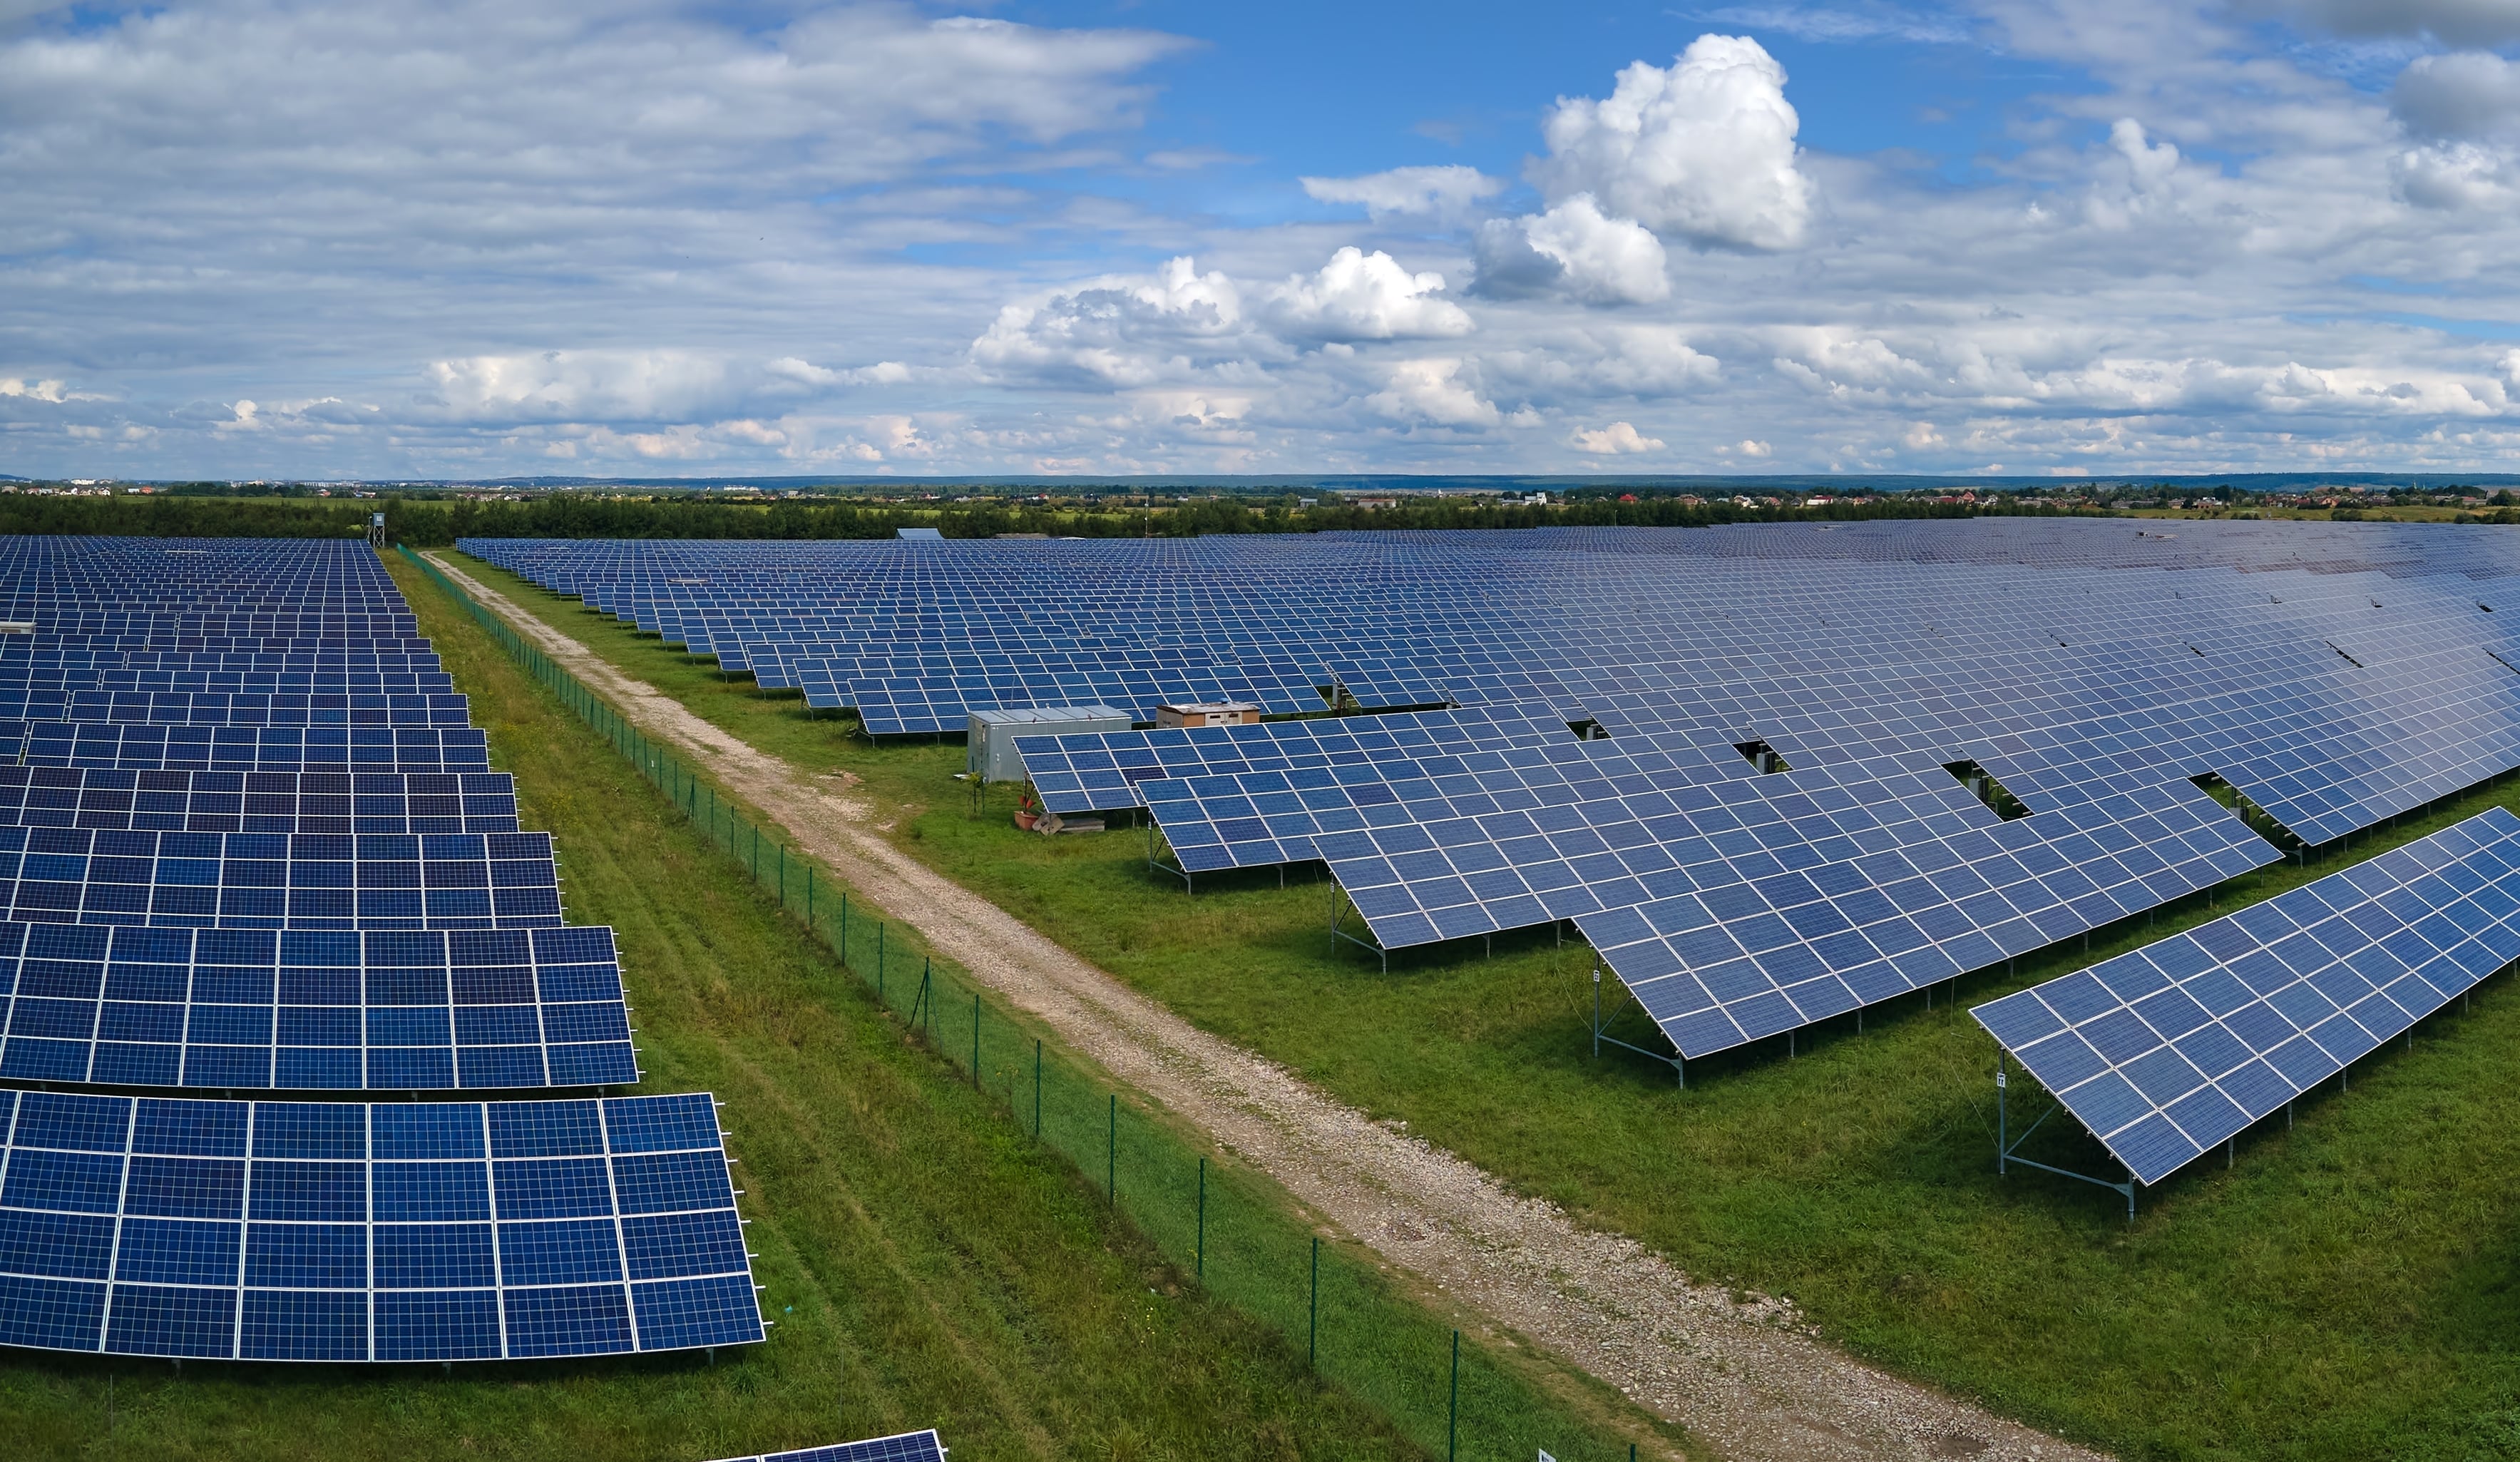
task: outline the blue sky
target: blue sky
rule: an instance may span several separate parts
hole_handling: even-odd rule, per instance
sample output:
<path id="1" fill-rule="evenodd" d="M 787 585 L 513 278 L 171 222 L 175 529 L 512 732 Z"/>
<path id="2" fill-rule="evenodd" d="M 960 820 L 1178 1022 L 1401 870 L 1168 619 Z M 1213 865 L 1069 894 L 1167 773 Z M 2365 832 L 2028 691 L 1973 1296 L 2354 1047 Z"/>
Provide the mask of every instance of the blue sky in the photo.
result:
<path id="1" fill-rule="evenodd" d="M 374 478 L 511 474 L 1886 471 L 2086 475 L 2294 468 L 2509 469 L 2520 434 L 2520 5 L 2511 0 L 2038 0 L 1581 6 L 798 3 L 322 6 L 307 0 L 187 0 L 137 8 L 0 0 L 0 472 L 27 475 Z"/>

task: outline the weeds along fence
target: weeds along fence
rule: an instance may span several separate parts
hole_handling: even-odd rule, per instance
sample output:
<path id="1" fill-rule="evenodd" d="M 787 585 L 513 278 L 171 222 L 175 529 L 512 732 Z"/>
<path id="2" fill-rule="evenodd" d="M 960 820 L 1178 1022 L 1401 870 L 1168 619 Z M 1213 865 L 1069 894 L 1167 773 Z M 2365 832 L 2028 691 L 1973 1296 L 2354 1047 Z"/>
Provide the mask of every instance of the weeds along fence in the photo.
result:
<path id="1" fill-rule="evenodd" d="M 1638 1455 L 1633 1445 L 1580 1420 L 1531 1376 L 1398 1291 L 1369 1256 L 1309 1231 L 1263 1177 L 1211 1158 L 991 1000 L 974 979 L 900 926 L 875 916 L 831 875 L 787 845 L 428 562 L 403 547 L 403 556 L 467 612 L 508 654 L 608 741 L 708 839 L 868 986 L 873 995 L 980 1090 L 1000 1100 L 1009 1119 L 1068 1161 L 1103 1199 L 1206 1293 L 1275 1329 L 1319 1374 L 1371 1404 L 1432 1457 L 1523 1460 L 1544 1453 L 1569 1462 L 1613 1462 Z"/>

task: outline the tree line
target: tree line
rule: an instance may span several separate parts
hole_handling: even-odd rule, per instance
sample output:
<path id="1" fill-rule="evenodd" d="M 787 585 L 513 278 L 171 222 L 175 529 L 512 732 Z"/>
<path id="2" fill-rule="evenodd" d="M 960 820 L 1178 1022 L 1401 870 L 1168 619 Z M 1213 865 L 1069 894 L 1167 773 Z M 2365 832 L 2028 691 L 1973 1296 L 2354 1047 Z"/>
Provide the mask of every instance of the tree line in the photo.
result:
<path id="1" fill-rule="evenodd" d="M 519 501 L 305 500 L 243 501 L 203 497 L 83 497 L 0 494 L 0 534 L 321 537 L 362 535 L 373 511 L 384 511 L 388 541 L 439 547 L 464 537 L 866 539 L 892 537 L 901 526 L 934 527 L 950 538 L 981 538 L 1010 533 L 1101 538 L 1353 530 L 1523 528 L 1545 526 L 1697 526 L 1765 522 L 1938 519 L 2053 511 L 2034 503 L 1943 503 L 1914 498 L 1873 496 L 1812 507 L 1684 501 L 1673 495 L 1621 498 L 1582 496 L 1558 506 L 1508 506 L 1480 499 L 1403 497 L 1392 507 L 1369 509 L 1329 500 L 1309 508 L 1225 497 L 1161 501 L 1150 507 L 1062 507 L 995 499 L 931 505 L 789 501 L 765 503 L 681 498 L 623 499 L 558 494 Z"/>

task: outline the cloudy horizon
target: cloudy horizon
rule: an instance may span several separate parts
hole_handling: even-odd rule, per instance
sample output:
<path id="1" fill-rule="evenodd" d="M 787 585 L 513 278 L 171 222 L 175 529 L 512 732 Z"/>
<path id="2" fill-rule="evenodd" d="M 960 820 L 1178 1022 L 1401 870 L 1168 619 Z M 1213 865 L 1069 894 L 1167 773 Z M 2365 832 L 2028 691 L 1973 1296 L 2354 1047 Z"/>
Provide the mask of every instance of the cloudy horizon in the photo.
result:
<path id="1" fill-rule="evenodd" d="M 142 10 L 0 1 L 0 472 L 28 476 L 414 478 L 503 476 L 1820 472 L 2009 475 L 2503 468 L 2520 426 L 2520 5 L 2507 0 L 1987 0 L 1613 7 L 1547 28 L 1506 6 L 1219 14 L 1182 4 L 494 7 L 464 1 L 361 13 L 287 0 L 184 0 Z"/>

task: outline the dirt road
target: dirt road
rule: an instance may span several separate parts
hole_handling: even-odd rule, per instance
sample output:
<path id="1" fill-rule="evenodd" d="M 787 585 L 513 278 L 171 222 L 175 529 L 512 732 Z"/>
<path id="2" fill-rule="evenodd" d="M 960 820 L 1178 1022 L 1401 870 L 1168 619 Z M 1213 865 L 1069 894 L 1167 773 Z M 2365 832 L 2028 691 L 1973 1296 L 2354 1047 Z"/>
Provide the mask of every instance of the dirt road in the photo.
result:
<path id="1" fill-rule="evenodd" d="M 1857 1459 L 2092 1459 L 2099 1456 L 1860 1363 L 1816 1338 L 1788 1302 L 1698 1284 L 1629 1238 L 1583 1228 L 1555 1207 L 1515 1196 L 1486 1172 L 1343 1105 L 1259 1056 L 1209 1035 L 894 846 L 873 827 L 867 805 L 711 725 L 652 687 L 622 674 L 567 635 L 431 553 L 431 560 L 656 739 L 670 744 L 785 827 L 792 841 L 1109 1072 L 1197 1125 L 1342 1230 L 1498 1326 L 1539 1344 L 1741 1462 L 1853 1462 Z"/>

